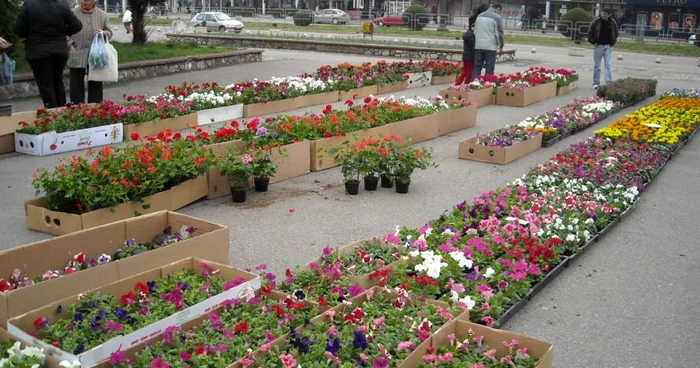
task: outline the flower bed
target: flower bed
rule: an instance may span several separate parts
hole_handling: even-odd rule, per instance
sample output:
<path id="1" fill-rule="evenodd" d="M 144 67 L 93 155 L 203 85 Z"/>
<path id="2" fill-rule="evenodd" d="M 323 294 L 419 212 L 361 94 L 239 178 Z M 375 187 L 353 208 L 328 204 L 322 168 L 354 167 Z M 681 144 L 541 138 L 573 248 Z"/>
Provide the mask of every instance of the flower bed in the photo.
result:
<path id="1" fill-rule="evenodd" d="M 61 351 L 50 353 L 60 360 L 79 361 L 85 366 L 91 366 L 109 357 L 110 352 L 119 348 L 127 349 L 138 344 L 141 340 L 172 325 L 177 326 L 205 314 L 205 310 L 231 299 L 251 296 L 259 286 L 259 278 L 255 275 L 223 265 L 195 258 L 190 258 L 128 278 L 92 291 L 61 300 L 9 321 L 9 332 L 48 350 L 55 346 Z"/>

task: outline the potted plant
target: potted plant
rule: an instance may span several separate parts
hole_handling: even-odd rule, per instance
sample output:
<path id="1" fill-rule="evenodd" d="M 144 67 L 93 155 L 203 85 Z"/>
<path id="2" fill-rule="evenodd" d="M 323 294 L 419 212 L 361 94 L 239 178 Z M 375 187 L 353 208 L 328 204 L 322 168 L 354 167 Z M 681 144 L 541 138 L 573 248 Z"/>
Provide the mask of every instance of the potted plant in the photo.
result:
<path id="1" fill-rule="evenodd" d="M 412 174 L 415 169 L 426 169 L 429 167 L 437 167 L 437 164 L 432 161 L 432 149 L 407 147 L 401 147 L 396 149 L 394 156 L 393 154 L 394 164 L 394 175 L 396 182 L 396 193 L 407 194 Z"/>
<path id="2" fill-rule="evenodd" d="M 271 176 L 273 176 L 277 171 L 277 166 L 272 161 L 270 154 L 269 149 L 255 149 L 253 152 L 253 162 L 251 163 L 252 175 L 254 179 L 255 189 L 256 192 L 267 192 Z"/>
<path id="3" fill-rule="evenodd" d="M 392 188 L 394 179 L 394 169 L 395 161 L 393 157 L 395 153 L 397 146 L 395 142 L 401 142 L 402 138 L 392 134 L 382 137 L 381 141 L 375 151 L 377 152 L 376 164 L 377 170 L 381 175 L 381 187 L 386 188 Z"/>
<path id="4" fill-rule="evenodd" d="M 360 178 L 362 177 L 363 165 L 361 155 L 361 145 L 362 141 L 351 144 L 349 141 L 345 141 L 342 145 L 328 149 L 320 148 L 319 151 L 326 151 L 332 156 L 335 163 L 341 166 L 341 172 L 343 175 L 346 192 L 351 195 L 357 195 L 359 191 Z"/>
<path id="5" fill-rule="evenodd" d="M 226 175 L 229 181 L 233 202 L 241 203 L 246 201 L 246 196 L 249 179 L 253 174 L 253 167 L 252 163 L 254 159 L 250 154 L 243 155 L 235 150 L 229 149 L 228 153 L 220 158 L 217 166 L 222 175 Z"/>

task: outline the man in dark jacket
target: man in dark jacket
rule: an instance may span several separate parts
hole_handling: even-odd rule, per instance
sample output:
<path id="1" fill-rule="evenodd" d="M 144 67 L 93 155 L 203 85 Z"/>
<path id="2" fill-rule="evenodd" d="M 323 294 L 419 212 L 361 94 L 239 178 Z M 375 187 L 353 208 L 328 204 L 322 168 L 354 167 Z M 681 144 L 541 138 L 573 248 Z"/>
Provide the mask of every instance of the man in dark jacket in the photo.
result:
<path id="1" fill-rule="evenodd" d="M 612 50 L 617 40 L 619 33 L 617 24 L 612 17 L 609 9 L 604 9 L 598 18 L 593 21 L 589 28 L 587 37 L 589 42 L 595 46 L 594 53 L 594 64 L 593 87 L 597 89 L 600 84 L 600 60 L 604 58 L 605 76 L 606 85 L 612 82 L 611 62 L 612 58 Z"/>
<path id="2" fill-rule="evenodd" d="M 458 77 L 456 81 L 456 85 L 460 85 L 463 83 L 470 83 L 472 80 L 472 76 L 474 64 L 475 36 L 473 31 L 474 29 L 476 17 L 473 16 L 469 18 L 469 30 L 463 34 L 464 47 L 463 56 L 463 71 Z"/>
<path id="3" fill-rule="evenodd" d="M 63 79 L 63 74 L 69 55 L 69 49 L 67 37 L 76 33 L 82 29 L 82 24 L 64 1 L 60 0 L 25 0 L 15 24 L 15 32 L 17 36 L 25 38 L 26 52 L 26 58 L 32 69 L 44 106 L 50 108 L 65 106 L 66 102 L 66 94 Z"/>

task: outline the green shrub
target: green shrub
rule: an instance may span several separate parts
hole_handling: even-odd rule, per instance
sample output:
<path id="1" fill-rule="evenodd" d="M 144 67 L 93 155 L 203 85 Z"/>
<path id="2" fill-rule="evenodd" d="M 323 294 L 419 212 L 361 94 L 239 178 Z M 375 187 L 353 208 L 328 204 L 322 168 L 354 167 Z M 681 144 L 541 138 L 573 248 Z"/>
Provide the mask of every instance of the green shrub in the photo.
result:
<path id="1" fill-rule="evenodd" d="M 312 23 L 313 17 L 312 13 L 308 10 L 299 10 L 301 11 L 296 12 L 293 17 L 294 23 L 295 25 L 300 26 L 308 26 Z"/>
<path id="2" fill-rule="evenodd" d="M 14 27 L 17 16 L 19 12 L 19 8 L 14 1 L 0 1 L 0 37 L 2 37 L 9 42 L 15 45 L 15 47 L 19 44 L 19 40 L 14 31 Z M 11 48 L 9 52 L 10 56 L 16 57 L 12 50 L 15 48 Z"/>
<path id="3" fill-rule="evenodd" d="M 576 28 L 577 23 L 582 22 L 590 22 L 593 20 L 593 16 L 586 10 L 581 8 L 573 8 L 563 15 L 559 21 L 558 28 L 563 35 L 573 40 L 575 35 L 578 35 L 579 37 L 584 36 L 587 29 L 583 30 L 582 28 L 579 32 L 573 32 Z"/>
<path id="4" fill-rule="evenodd" d="M 421 30 L 429 23 L 430 19 L 429 13 L 425 7 L 419 4 L 413 4 L 404 11 L 403 16 L 403 23 L 411 30 Z"/>

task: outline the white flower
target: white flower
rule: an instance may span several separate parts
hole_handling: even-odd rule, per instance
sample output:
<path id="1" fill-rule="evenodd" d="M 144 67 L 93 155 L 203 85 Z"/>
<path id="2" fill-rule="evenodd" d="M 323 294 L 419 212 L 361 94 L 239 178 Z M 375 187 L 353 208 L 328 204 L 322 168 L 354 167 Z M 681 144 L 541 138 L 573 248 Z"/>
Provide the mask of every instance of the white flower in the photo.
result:
<path id="1" fill-rule="evenodd" d="M 473 262 L 465 257 L 464 253 L 460 251 L 449 252 L 450 255 L 454 260 L 458 262 L 459 266 L 463 268 L 470 268 L 473 266 Z"/>
<path id="2" fill-rule="evenodd" d="M 414 258 L 419 256 L 420 252 L 420 251 L 416 249 L 416 250 L 409 252 L 409 256 Z"/>
<path id="3" fill-rule="evenodd" d="M 485 272 L 484 275 L 485 278 L 489 278 L 493 276 L 495 274 L 495 270 L 490 267 L 488 267 Z"/>
<path id="4" fill-rule="evenodd" d="M 449 228 L 445 230 L 442 234 L 445 235 L 454 236 L 455 234 L 456 233 L 452 232 Z"/>
<path id="5" fill-rule="evenodd" d="M 476 303 L 476 302 L 471 299 L 469 295 L 468 295 L 463 298 L 459 300 L 460 303 L 465 305 L 466 306 L 468 310 L 472 310 Z"/>
<path id="6" fill-rule="evenodd" d="M 574 241 L 576 238 L 574 234 L 568 234 L 566 238 L 566 241 Z"/>
<path id="7" fill-rule="evenodd" d="M 0 367 L 4 368 L 5 367 L 10 367 L 9 363 L 9 359 L 7 358 L 2 358 L 4 359 L 0 359 Z"/>
<path id="8" fill-rule="evenodd" d="M 79 368 L 81 367 L 81 363 L 77 360 L 75 360 L 72 362 L 70 362 L 66 360 L 60 362 L 59 366 L 65 368 Z"/>
<path id="9" fill-rule="evenodd" d="M 26 347 L 22 352 L 23 355 L 32 358 L 40 359 L 38 360 L 43 364 L 45 358 L 44 349 L 40 348 L 32 347 Z"/>

